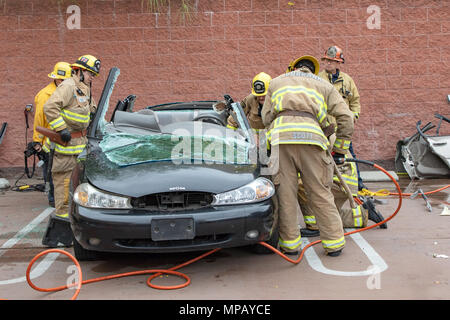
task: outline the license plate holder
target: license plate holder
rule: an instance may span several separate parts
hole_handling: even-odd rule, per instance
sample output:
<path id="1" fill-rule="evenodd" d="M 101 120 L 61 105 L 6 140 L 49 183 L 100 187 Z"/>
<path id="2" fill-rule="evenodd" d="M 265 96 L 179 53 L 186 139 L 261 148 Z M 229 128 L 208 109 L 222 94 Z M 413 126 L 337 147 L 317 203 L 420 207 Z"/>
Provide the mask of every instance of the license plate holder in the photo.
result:
<path id="1" fill-rule="evenodd" d="M 189 240 L 195 237 L 194 223 L 192 218 L 177 218 L 175 219 L 152 219 L 151 226 L 151 237 L 153 241 L 178 240 Z"/>

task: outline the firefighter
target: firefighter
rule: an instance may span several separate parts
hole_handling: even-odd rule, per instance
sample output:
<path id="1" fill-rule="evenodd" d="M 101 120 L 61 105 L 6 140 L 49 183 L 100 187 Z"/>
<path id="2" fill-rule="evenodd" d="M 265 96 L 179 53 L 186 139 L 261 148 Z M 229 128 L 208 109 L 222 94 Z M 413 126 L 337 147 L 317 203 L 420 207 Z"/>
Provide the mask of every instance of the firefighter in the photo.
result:
<path id="1" fill-rule="evenodd" d="M 87 142 L 86 131 L 90 121 L 90 115 L 96 111 L 96 104 L 91 95 L 91 86 L 93 79 L 100 73 L 100 60 L 91 55 L 83 55 L 74 63 L 70 65 L 73 71 L 73 76 L 69 79 L 65 80 L 58 86 L 53 94 L 44 105 L 44 112 L 49 124 L 50 128 L 60 134 L 61 138 L 67 145 L 55 144 L 52 172 L 54 185 L 55 197 L 55 215 L 60 218 L 68 218 L 68 208 L 69 186 L 70 178 L 72 170 L 76 165 L 77 156 L 83 151 Z"/>
<path id="2" fill-rule="evenodd" d="M 265 99 L 267 92 L 267 90 L 271 80 L 271 76 L 266 73 L 262 72 L 254 77 L 252 81 L 252 90 L 251 94 L 244 98 L 240 103 L 246 115 L 250 125 L 253 130 L 257 133 L 261 130 L 265 128 L 261 116 L 261 112 Z M 236 130 L 238 125 L 230 114 L 227 121 L 227 127 L 231 129 Z"/>
<path id="3" fill-rule="evenodd" d="M 45 138 L 43 135 L 36 131 L 36 126 L 40 126 L 45 128 L 49 128 L 48 122 L 44 114 L 43 107 L 45 103 L 63 80 L 71 77 L 72 70 L 69 63 L 65 62 L 59 62 L 55 64 L 52 72 L 47 76 L 54 81 L 52 81 L 45 87 L 39 91 L 34 100 L 36 109 L 34 119 L 33 138 L 34 146 L 37 152 L 45 151 L 43 154 L 43 161 L 44 159 L 43 169 L 44 181 L 49 183 L 50 189 L 48 195 L 49 206 L 55 207 L 54 198 L 53 182 L 51 176 L 51 171 L 48 167 L 49 163 L 49 150 L 44 146 Z"/>
<path id="4" fill-rule="evenodd" d="M 338 46 L 333 46 L 326 51 L 322 61 L 326 61 L 324 71 L 319 72 L 319 76 L 325 80 L 333 84 L 336 90 L 340 93 L 354 115 L 354 123 L 359 116 L 360 110 L 359 95 L 356 87 L 351 77 L 339 70 L 339 64 L 344 62 L 342 50 Z M 375 205 L 370 198 L 363 198 L 364 203 L 356 208 L 344 208 L 344 204 L 347 202 L 348 198 L 345 191 L 339 182 L 337 176 L 334 176 L 332 190 L 336 206 L 340 214 L 344 228 L 357 228 L 366 227 L 369 219 L 376 223 L 380 222 L 384 219 L 380 212 L 375 208 Z M 319 236 L 319 232 L 314 213 L 307 201 L 308 196 L 305 194 L 305 190 L 302 185 L 301 178 L 299 178 L 298 202 L 303 216 L 306 228 L 301 228 L 301 235 L 304 237 L 310 237 Z M 348 162 L 337 166 L 346 183 L 352 192 L 353 196 L 357 196 L 357 191 L 363 187 L 356 162 Z M 327 121 L 335 127 L 336 121 L 332 115 L 327 115 Z M 355 157 L 351 150 L 352 142 L 344 158 L 350 158 Z M 333 143 L 335 136 L 330 134 L 330 142 Z M 381 228 L 387 228 L 386 223 L 379 226 Z"/>
<path id="5" fill-rule="evenodd" d="M 322 58 L 322 61 L 325 69 L 319 72 L 319 77 L 320 77 L 331 83 L 342 96 L 344 100 L 353 114 L 355 123 L 359 117 L 361 111 L 360 96 L 354 81 L 349 75 L 341 70 L 341 66 L 345 61 L 342 49 L 335 45 L 328 48 Z M 362 190 L 365 187 L 361 178 L 358 165 L 356 164 L 358 179 L 358 190 Z M 349 149 L 351 154 L 355 159 L 352 142 Z M 329 116 L 327 120 L 331 123 L 336 123 L 332 116 Z"/>
<path id="6" fill-rule="evenodd" d="M 271 149 L 272 166 L 278 165 L 278 171 L 272 175 L 279 203 L 279 245 L 281 250 L 287 254 L 298 254 L 301 243 L 301 238 L 298 221 L 297 208 L 298 172 L 301 175 L 311 208 L 316 214 L 316 218 L 319 229 L 323 248 L 329 256 L 339 256 L 345 245 L 342 222 L 335 204 L 331 189 L 333 178 L 333 158 L 338 163 L 342 163 L 346 152 L 350 144 L 353 132 L 353 116 L 342 98 L 331 84 L 318 77 L 319 63 L 316 58 L 309 56 L 303 56 L 291 63 L 286 74 L 281 75 L 271 81 L 268 90 L 262 112 L 263 123 L 268 130 L 267 139 Z M 336 140 L 333 146 L 333 157 L 328 152 L 328 141 L 323 131 L 328 113 L 336 118 L 337 125 Z"/>
<path id="7" fill-rule="evenodd" d="M 260 136 L 265 137 L 265 132 L 262 131 L 265 129 L 261 114 L 268 88 L 271 80 L 272 80 L 271 76 L 264 72 L 260 72 L 252 79 L 251 88 L 252 86 L 251 94 L 244 98 L 240 103 L 247 118 L 250 126 L 255 134 L 255 140 L 259 148 Z M 275 222 L 272 228 L 272 232 L 276 229 L 278 218 L 278 201 L 276 193 L 272 198 L 274 217 Z M 227 120 L 227 128 L 237 130 L 238 124 L 231 114 Z M 272 253 L 274 252 L 268 249 L 267 253 Z"/>
<path id="8" fill-rule="evenodd" d="M 339 212 L 344 228 L 362 228 L 368 226 L 368 219 L 376 223 L 380 222 L 385 219 L 376 208 L 371 198 L 361 198 L 364 200 L 362 205 L 358 205 L 356 208 L 344 207 L 348 200 L 345 190 L 340 184 L 338 177 L 334 175 L 333 180 L 332 191 L 334 198 L 335 204 Z M 301 228 L 301 233 L 302 237 L 313 237 L 321 235 L 316 223 L 315 215 L 308 202 L 308 198 L 300 178 L 299 179 L 298 202 L 305 222 L 306 228 Z M 354 162 L 346 162 L 337 166 L 345 182 L 348 186 L 353 196 L 357 196 L 358 186 L 358 180 L 356 166 Z M 345 154 L 345 158 L 352 158 L 349 151 Z M 380 228 L 387 228 L 387 224 L 385 223 L 380 225 Z"/>

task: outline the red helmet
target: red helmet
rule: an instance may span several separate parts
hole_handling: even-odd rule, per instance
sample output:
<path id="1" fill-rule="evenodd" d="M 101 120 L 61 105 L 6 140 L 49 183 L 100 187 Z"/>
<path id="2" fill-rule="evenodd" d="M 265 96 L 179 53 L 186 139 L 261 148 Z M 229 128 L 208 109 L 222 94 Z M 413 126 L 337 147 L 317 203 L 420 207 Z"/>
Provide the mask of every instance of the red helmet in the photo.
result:
<path id="1" fill-rule="evenodd" d="M 337 46 L 330 46 L 326 51 L 322 59 L 327 59 L 337 61 L 344 63 L 345 62 L 342 49 Z"/>

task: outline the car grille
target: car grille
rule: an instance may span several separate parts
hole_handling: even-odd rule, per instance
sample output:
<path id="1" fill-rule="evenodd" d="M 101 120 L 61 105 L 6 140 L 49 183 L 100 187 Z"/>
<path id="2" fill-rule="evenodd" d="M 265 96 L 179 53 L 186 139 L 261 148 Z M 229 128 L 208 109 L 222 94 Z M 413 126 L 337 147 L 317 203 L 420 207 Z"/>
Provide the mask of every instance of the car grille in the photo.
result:
<path id="1" fill-rule="evenodd" d="M 184 247 L 190 247 L 198 245 L 210 244 L 217 244 L 221 243 L 230 239 L 231 234 L 216 234 L 218 235 L 198 236 L 193 239 L 189 240 L 181 240 L 159 241 L 153 241 L 150 239 L 119 239 L 115 240 L 117 244 L 124 247 L 137 248 L 157 248 Z"/>
<path id="2" fill-rule="evenodd" d="M 132 206 L 137 209 L 141 208 L 149 210 L 166 211 L 173 211 L 194 210 L 210 206 L 213 200 L 213 194 L 200 192 L 172 192 L 170 193 L 164 193 L 152 194 L 132 199 Z"/>

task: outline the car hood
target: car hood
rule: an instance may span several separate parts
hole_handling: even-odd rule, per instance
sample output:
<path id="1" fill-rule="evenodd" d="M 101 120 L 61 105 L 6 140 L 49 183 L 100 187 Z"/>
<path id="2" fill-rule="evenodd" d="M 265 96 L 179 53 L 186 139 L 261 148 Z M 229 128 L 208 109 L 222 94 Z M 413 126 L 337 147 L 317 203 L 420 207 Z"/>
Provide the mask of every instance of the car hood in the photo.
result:
<path id="1" fill-rule="evenodd" d="M 171 161 L 163 161 L 138 164 L 124 167 L 120 167 L 111 163 L 101 151 L 98 150 L 89 154 L 86 160 L 85 167 L 85 175 L 88 181 L 94 186 L 102 190 L 132 197 L 140 197 L 148 194 L 179 191 L 185 191 L 208 192 L 215 194 L 235 189 L 253 181 L 260 175 L 259 165 L 253 164 L 236 165 L 232 164 L 175 164 Z"/>

